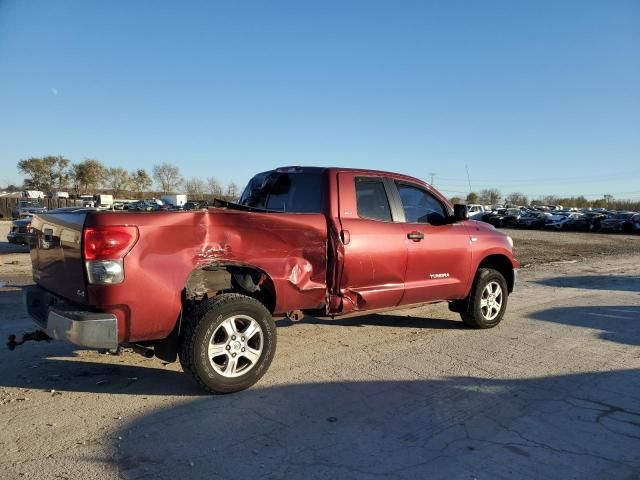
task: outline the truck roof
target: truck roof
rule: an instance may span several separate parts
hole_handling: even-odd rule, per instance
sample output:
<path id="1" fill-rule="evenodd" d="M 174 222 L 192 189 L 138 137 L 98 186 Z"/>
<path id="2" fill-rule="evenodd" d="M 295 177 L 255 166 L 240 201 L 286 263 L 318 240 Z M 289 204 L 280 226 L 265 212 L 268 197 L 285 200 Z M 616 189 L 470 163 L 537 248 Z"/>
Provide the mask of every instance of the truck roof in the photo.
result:
<path id="1" fill-rule="evenodd" d="M 309 171 L 315 171 L 320 173 L 326 171 L 330 171 L 334 173 L 343 172 L 350 172 L 365 175 L 379 175 L 386 176 L 430 186 L 428 183 L 423 180 L 413 177 L 395 172 L 384 171 L 380 170 L 365 169 L 338 167 L 326 167 L 304 166 L 285 166 L 273 169 L 276 171 L 282 172 Z"/>

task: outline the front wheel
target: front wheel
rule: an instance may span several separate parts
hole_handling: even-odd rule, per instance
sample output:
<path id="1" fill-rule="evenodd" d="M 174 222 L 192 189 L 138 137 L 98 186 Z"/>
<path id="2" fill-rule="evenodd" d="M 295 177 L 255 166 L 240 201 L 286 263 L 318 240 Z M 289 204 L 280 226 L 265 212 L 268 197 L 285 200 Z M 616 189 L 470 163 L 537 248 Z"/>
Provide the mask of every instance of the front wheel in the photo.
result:
<path id="1" fill-rule="evenodd" d="M 478 270 L 471 292 L 466 302 L 466 308 L 460 313 L 461 317 L 465 324 L 474 328 L 486 329 L 494 327 L 499 324 L 503 317 L 506 310 L 508 297 L 508 289 L 506 281 L 501 273 L 492 269 L 483 268 Z"/>
<path id="2" fill-rule="evenodd" d="M 275 354 L 276 344 L 276 327 L 270 312 L 258 300 L 239 294 L 224 294 L 202 302 L 188 315 L 180 340 L 179 359 L 184 371 L 191 374 L 200 387 L 209 393 L 231 393 L 246 389 L 258 381 L 267 371 Z"/>

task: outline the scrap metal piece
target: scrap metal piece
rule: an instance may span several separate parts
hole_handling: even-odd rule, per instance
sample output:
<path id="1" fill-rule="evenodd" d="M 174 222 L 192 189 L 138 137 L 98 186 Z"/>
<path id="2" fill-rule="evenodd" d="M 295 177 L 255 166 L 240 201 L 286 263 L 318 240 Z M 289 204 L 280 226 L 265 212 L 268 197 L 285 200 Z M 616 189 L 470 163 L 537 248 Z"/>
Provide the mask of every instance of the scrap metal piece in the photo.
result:
<path id="1" fill-rule="evenodd" d="M 304 313 L 300 310 L 294 310 L 286 313 L 286 318 L 293 322 L 297 322 L 301 321 L 304 317 Z"/>

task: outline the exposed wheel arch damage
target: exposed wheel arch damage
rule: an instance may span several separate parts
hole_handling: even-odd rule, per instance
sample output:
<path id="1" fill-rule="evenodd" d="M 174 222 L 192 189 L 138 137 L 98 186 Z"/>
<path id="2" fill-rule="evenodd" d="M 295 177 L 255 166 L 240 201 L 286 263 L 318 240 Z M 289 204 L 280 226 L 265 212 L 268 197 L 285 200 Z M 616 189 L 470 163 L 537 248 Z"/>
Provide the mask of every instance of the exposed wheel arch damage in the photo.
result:
<path id="1" fill-rule="evenodd" d="M 177 358 L 179 339 L 182 329 L 183 313 L 190 311 L 202 301 L 215 297 L 222 293 L 240 293 L 259 300 L 272 314 L 276 304 L 275 288 L 272 279 L 262 270 L 253 266 L 236 262 L 218 262 L 201 266 L 193 270 L 188 277 L 183 290 L 183 306 L 174 328 L 168 337 L 158 342 L 152 342 L 156 356 L 165 361 L 174 362 Z"/>
<path id="2" fill-rule="evenodd" d="M 202 300 L 206 298 L 211 298 L 223 292 L 232 292 L 241 293 L 254 298 L 263 303 L 268 310 L 273 314 L 276 303 L 276 292 L 274 283 L 270 276 L 262 270 L 254 266 L 237 262 L 217 262 L 198 267 L 191 272 L 186 281 L 184 291 L 184 299 L 189 302 Z"/>

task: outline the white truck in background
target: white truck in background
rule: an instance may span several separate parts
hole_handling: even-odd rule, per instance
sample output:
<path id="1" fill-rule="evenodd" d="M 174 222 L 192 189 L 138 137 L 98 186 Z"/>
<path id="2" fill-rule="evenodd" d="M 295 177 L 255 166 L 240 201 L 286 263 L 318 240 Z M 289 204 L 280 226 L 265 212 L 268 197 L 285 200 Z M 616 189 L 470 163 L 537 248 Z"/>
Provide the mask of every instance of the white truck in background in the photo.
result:
<path id="1" fill-rule="evenodd" d="M 468 204 L 467 207 L 468 215 L 469 219 L 477 220 L 481 220 L 484 214 L 489 212 L 491 210 L 483 205 L 477 204 Z"/>
<path id="2" fill-rule="evenodd" d="M 45 196 L 43 192 L 42 191 L 28 190 L 24 190 L 22 193 L 22 197 L 28 199 L 43 199 Z"/>
<path id="3" fill-rule="evenodd" d="M 164 195 L 159 198 L 164 204 L 168 204 L 177 207 L 183 207 L 185 203 L 187 203 L 187 194 L 173 194 L 169 195 Z"/>
<path id="4" fill-rule="evenodd" d="M 94 197 L 94 206 L 101 209 L 111 209 L 113 206 L 113 196 L 110 194 L 95 194 Z"/>

